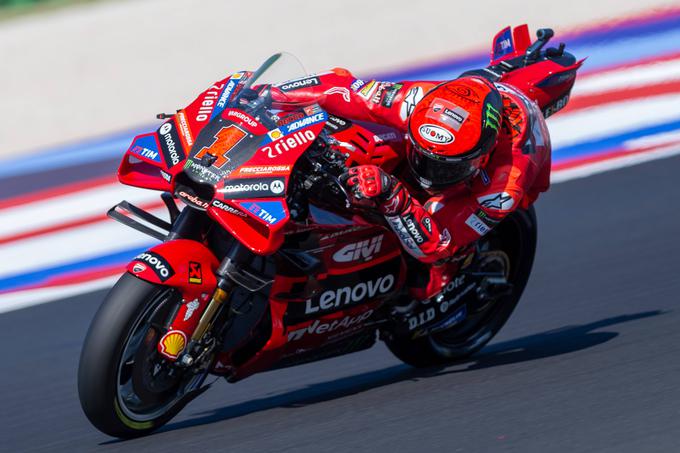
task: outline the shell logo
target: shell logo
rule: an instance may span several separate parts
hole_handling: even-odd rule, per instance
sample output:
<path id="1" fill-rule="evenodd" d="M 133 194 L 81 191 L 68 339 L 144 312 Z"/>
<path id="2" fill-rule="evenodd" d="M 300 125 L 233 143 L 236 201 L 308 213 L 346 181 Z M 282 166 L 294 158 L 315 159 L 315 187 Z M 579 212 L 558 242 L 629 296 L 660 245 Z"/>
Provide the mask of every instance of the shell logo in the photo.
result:
<path id="1" fill-rule="evenodd" d="M 172 359 L 176 359 L 178 356 L 184 349 L 186 345 L 186 336 L 183 331 L 173 330 L 166 333 L 161 339 L 159 345 L 161 354 Z"/>
<path id="2" fill-rule="evenodd" d="M 283 134 L 280 129 L 277 128 L 267 133 L 271 140 L 275 140 L 282 137 L 284 135 Z"/>

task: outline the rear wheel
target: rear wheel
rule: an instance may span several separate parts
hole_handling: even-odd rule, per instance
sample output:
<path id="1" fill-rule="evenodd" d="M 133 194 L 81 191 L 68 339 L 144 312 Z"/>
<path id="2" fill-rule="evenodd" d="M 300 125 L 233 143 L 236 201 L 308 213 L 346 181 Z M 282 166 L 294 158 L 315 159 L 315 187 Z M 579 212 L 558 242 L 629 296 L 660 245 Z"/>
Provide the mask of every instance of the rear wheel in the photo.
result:
<path id="1" fill-rule="evenodd" d="M 156 347 L 165 326 L 181 301 L 181 296 L 173 289 L 148 283 L 128 274 L 124 274 L 110 292 L 95 316 L 87 335 L 81 355 L 78 376 L 78 387 L 81 405 L 88 419 L 101 431 L 112 436 L 126 438 L 147 434 L 166 423 L 200 392 L 200 387 L 208 371 L 179 368 L 159 354 Z"/>
<path id="2" fill-rule="evenodd" d="M 518 303 L 531 273 L 536 247 L 537 229 L 534 208 L 524 211 L 517 211 L 511 214 L 486 237 L 481 245 L 482 252 L 478 262 L 484 269 L 504 274 L 513 286 L 510 294 L 473 307 L 468 307 L 468 314 L 465 321 L 446 330 L 415 339 L 400 337 L 392 338 L 386 341 L 388 347 L 401 361 L 416 367 L 426 367 L 451 363 L 464 359 L 478 351 L 492 339 L 508 320 Z"/>

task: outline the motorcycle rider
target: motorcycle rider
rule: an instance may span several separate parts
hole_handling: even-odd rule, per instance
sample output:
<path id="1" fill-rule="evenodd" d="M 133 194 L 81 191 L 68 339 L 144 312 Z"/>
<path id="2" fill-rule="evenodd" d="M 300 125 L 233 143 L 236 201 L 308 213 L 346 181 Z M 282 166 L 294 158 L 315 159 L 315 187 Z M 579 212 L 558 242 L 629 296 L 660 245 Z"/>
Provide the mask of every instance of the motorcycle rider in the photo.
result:
<path id="1" fill-rule="evenodd" d="M 408 168 L 393 176 L 373 164 L 353 167 L 341 178 L 356 204 L 364 207 L 370 205 L 384 216 L 408 253 L 421 262 L 430 265 L 430 280 L 419 296 L 426 297 L 441 289 L 447 273 L 441 265 L 488 232 L 514 210 L 528 208 L 549 186 L 551 149 L 545 120 L 536 105 L 513 87 L 494 82 L 475 74 L 444 82 L 408 81 L 396 83 L 357 79 L 347 70 L 336 68 L 331 71 L 301 79 L 299 83 L 284 85 L 287 89 L 275 91 L 275 99 L 283 103 L 314 99 L 329 113 L 342 118 L 379 124 L 397 129 L 405 139 L 393 145 L 408 162 Z"/>

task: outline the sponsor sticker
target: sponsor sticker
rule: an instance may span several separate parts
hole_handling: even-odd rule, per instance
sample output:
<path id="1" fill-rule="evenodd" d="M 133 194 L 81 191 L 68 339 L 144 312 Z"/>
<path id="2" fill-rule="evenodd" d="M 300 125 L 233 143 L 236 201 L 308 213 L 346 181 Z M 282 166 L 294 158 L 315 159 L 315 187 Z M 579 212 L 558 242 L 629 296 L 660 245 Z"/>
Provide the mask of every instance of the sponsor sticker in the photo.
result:
<path id="1" fill-rule="evenodd" d="M 479 197 L 477 200 L 480 204 L 484 208 L 502 211 L 511 209 L 514 205 L 514 200 L 510 194 L 506 192 L 496 193 Z"/>
<path id="2" fill-rule="evenodd" d="M 370 309 L 365 312 L 354 316 L 344 316 L 343 318 L 328 322 L 323 322 L 319 320 L 314 321 L 310 325 L 300 329 L 293 330 L 288 333 L 288 342 L 295 341 L 302 339 L 305 335 L 329 334 L 341 330 L 346 330 L 361 325 L 364 321 L 368 320 L 373 313 L 373 309 Z"/>
<path id="3" fill-rule="evenodd" d="M 392 107 L 396 94 L 400 91 L 403 86 L 402 84 L 393 84 L 388 88 L 386 89 L 382 99 L 381 106 L 388 108 Z"/>
<path id="4" fill-rule="evenodd" d="M 290 165 L 261 165 L 257 166 L 242 166 L 232 175 L 247 176 L 264 176 L 287 175 L 291 172 L 292 168 Z"/>
<path id="5" fill-rule="evenodd" d="M 318 77 L 308 77 L 299 79 L 284 83 L 278 86 L 281 91 L 286 92 L 294 91 L 299 89 L 311 87 L 320 85 L 321 83 Z"/>
<path id="6" fill-rule="evenodd" d="M 259 124 L 253 117 L 239 110 L 230 109 L 226 111 L 226 116 L 223 112 L 223 117 L 232 121 L 237 120 L 243 125 L 251 126 L 249 127 L 254 128 L 258 128 Z"/>
<path id="7" fill-rule="evenodd" d="M 136 138 L 133 143 L 130 149 L 130 152 L 141 158 L 153 161 L 154 162 L 161 163 L 161 156 L 157 141 L 154 135 L 150 134 Z"/>
<path id="8" fill-rule="evenodd" d="M 426 112 L 426 117 L 440 121 L 448 125 L 457 131 L 458 131 L 469 115 L 469 112 L 457 105 L 444 99 L 436 98 L 433 102 L 431 108 Z"/>
<path id="9" fill-rule="evenodd" d="M 161 282 L 164 282 L 174 275 L 174 271 L 168 262 L 160 255 L 152 251 L 148 251 L 140 254 L 134 258 L 134 261 L 139 261 L 145 263 L 157 276 Z"/>
<path id="10" fill-rule="evenodd" d="M 377 88 L 377 84 L 375 80 L 371 80 L 370 82 L 366 83 L 363 87 L 358 93 L 359 95 L 365 99 L 370 99 L 372 95 L 374 90 Z"/>
<path id="11" fill-rule="evenodd" d="M 391 216 L 386 218 L 390 226 L 397 236 L 405 249 L 413 256 L 417 258 L 424 256 L 424 254 L 414 239 L 411 235 L 404 222 L 400 216 Z"/>
<path id="12" fill-rule="evenodd" d="M 283 127 L 286 133 L 288 133 L 304 128 L 317 124 L 327 119 L 327 115 L 323 112 L 320 112 L 313 115 L 302 118 L 298 120 L 294 121 Z"/>
<path id="13" fill-rule="evenodd" d="M 400 109 L 400 118 L 405 121 L 412 113 L 415 108 L 416 104 L 422 99 L 424 95 L 424 91 L 421 87 L 417 86 L 418 87 L 412 87 L 407 93 L 402 102 Z"/>
<path id="14" fill-rule="evenodd" d="M 240 210 L 233 207 L 219 200 L 216 199 L 212 201 L 212 206 L 213 206 L 226 212 L 243 217 L 244 217 L 248 216 Z"/>
<path id="15" fill-rule="evenodd" d="M 256 217 L 260 219 L 264 222 L 270 225 L 274 225 L 285 219 L 285 211 L 283 205 L 278 201 L 260 201 L 256 202 L 240 202 L 239 205 L 246 211 L 251 213 Z"/>
<path id="16" fill-rule="evenodd" d="M 216 83 L 204 92 L 203 96 L 200 100 L 200 102 L 197 114 L 195 118 L 196 121 L 199 122 L 207 121 L 211 116 L 216 103 L 224 86 L 224 83 Z"/>
<path id="17" fill-rule="evenodd" d="M 188 271 L 188 280 L 190 284 L 197 284 L 199 285 L 203 283 L 202 276 L 202 268 L 201 263 L 197 262 L 190 261 Z"/>
<path id="18" fill-rule="evenodd" d="M 186 336 L 183 331 L 175 330 L 170 330 L 160 340 L 161 353 L 167 357 L 172 359 L 176 359 L 186 346 Z"/>
<path id="19" fill-rule="evenodd" d="M 133 270 L 132 268 L 133 273 L 140 273 L 146 270 L 147 268 L 147 266 L 141 263 L 135 263 L 133 266 Z"/>
<path id="20" fill-rule="evenodd" d="M 277 157 L 300 146 L 309 144 L 315 140 L 316 136 L 312 130 L 306 129 L 305 130 L 299 131 L 283 137 L 269 143 L 261 148 L 262 152 L 266 153 L 268 158 L 272 159 Z"/>
<path id="21" fill-rule="evenodd" d="M 319 297 L 307 300 L 305 304 L 305 314 L 320 313 L 325 313 L 356 305 L 368 300 L 388 294 L 393 289 L 396 280 L 394 275 L 390 274 L 371 280 L 360 282 L 353 286 L 340 287 L 328 290 L 322 293 Z"/>
<path id="22" fill-rule="evenodd" d="M 333 260 L 338 262 L 370 261 L 374 256 L 380 252 L 384 235 L 380 235 L 372 238 L 346 245 L 333 254 Z"/>
<path id="23" fill-rule="evenodd" d="M 454 136 L 447 130 L 439 126 L 432 124 L 423 124 L 418 129 L 420 136 L 425 140 L 431 143 L 440 144 L 446 144 L 454 142 Z"/>
<path id="24" fill-rule="evenodd" d="M 406 227 L 407 231 L 411 237 L 418 245 L 422 244 L 426 241 L 426 237 L 424 232 L 421 228 L 419 223 L 412 214 L 408 214 L 403 217 L 403 222 Z"/>
<path id="25" fill-rule="evenodd" d="M 351 90 L 355 92 L 356 92 L 362 88 L 366 83 L 366 82 L 360 79 L 354 79 L 354 80 L 350 86 Z"/>
<path id="26" fill-rule="evenodd" d="M 472 213 L 466 220 L 465 222 L 470 228 L 476 232 L 481 236 L 486 234 L 492 229 L 488 225 L 483 222 L 479 217 Z"/>
<path id="27" fill-rule="evenodd" d="M 183 190 L 179 190 L 177 193 L 178 197 L 188 204 L 203 210 L 206 210 L 209 206 L 208 202 L 201 199 L 195 195 L 187 192 Z"/>
<path id="28" fill-rule="evenodd" d="M 191 147 L 194 143 L 193 136 L 190 130 L 187 120 L 185 112 L 182 110 L 177 113 L 178 122 L 179 120 L 180 131 L 185 141 L 187 146 Z"/>
<path id="29" fill-rule="evenodd" d="M 186 304 L 186 311 L 183 318 L 183 321 L 187 321 L 193 316 L 194 312 L 198 309 L 200 305 L 197 299 L 194 300 Z"/>
<path id="30" fill-rule="evenodd" d="M 172 120 L 170 120 L 161 126 L 158 131 L 160 137 L 161 147 L 164 157 L 165 162 L 167 167 L 170 168 L 178 164 L 186 158 L 181 143 L 180 139 Z"/>
<path id="31" fill-rule="evenodd" d="M 430 217 L 423 217 L 421 224 L 422 222 L 422 224 L 428 232 L 428 233 L 432 233 L 432 221 Z"/>
<path id="32" fill-rule="evenodd" d="M 451 235 L 449 231 L 445 228 L 440 234 L 439 237 L 439 242 L 441 247 L 445 247 L 448 246 L 451 240 Z"/>
<path id="33" fill-rule="evenodd" d="M 326 124 L 326 129 L 332 134 L 341 132 L 348 129 L 352 126 L 352 122 L 343 118 L 337 117 L 332 115 L 328 115 L 328 120 Z"/>
<path id="34" fill-rule="evenodd" d="M 218 115 L 226 107 L 232 96 L 235 88 L 243 77 L 243 72 L 239 72 L 232 75 L 229 80 L 225 85 L 218 99 L 216 107 L 213 111 L 211 115 L 211 119 Z"/>
<path id="35" fill-rule="evenodd" d="M 495 40 L 494 44 L 493 55 L 493 59 L 496 59 L 511 53 L 514 51 L 512 40 L 511 31 L 510 27 L 507 27 Z"/>
<path id="36" fill-rule="evenodd" d="M 283 193 L 285 189 L 285 186 L 284 181 L 280 180 L 275 180 L 270 183 L 269 187 L 271 192 L 278 195 L 279 194 Z"/>

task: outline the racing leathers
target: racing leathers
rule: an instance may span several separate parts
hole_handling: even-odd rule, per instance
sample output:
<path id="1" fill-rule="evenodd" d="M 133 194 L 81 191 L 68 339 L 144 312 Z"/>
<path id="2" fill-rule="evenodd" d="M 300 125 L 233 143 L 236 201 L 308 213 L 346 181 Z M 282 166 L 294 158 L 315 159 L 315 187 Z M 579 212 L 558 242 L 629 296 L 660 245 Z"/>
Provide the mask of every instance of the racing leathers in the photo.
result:
<path id="1" fill-rule="evenodd" d="M 487 233 L 507 215 L 517 209 L 526 209 L 549 185 L 551 149 L 546 124 L 540 111 L 534 103 L 512 86 L 496 83 L 503 100 L 502 124 L 497 143 L 483 169 L 465 182 L 437 191 L 427 191 L 414 182 L 409 184 L 408 165 L 401 165 L 398 173 L 394 176 L 370 164 L 353 168 L 345 178 L 357 197 L 376 198 L 378 210 L 382 213 L 410 255 L 425 263 L 436 263 L 453 256 Z M 304 102 L 314 99 L 330 114 L 351 120 L 383 125 L 395 129 L 399 139 L 390 143 L 404 161 L 409 116 L 423 96 L 440 82 L 416 81 L 391 82 L 367 81 L 356 78 L 347 70 L 336 68 L 331 71 L 310 76 L 275 88 L 275 99 L 282 104 Z"/>

